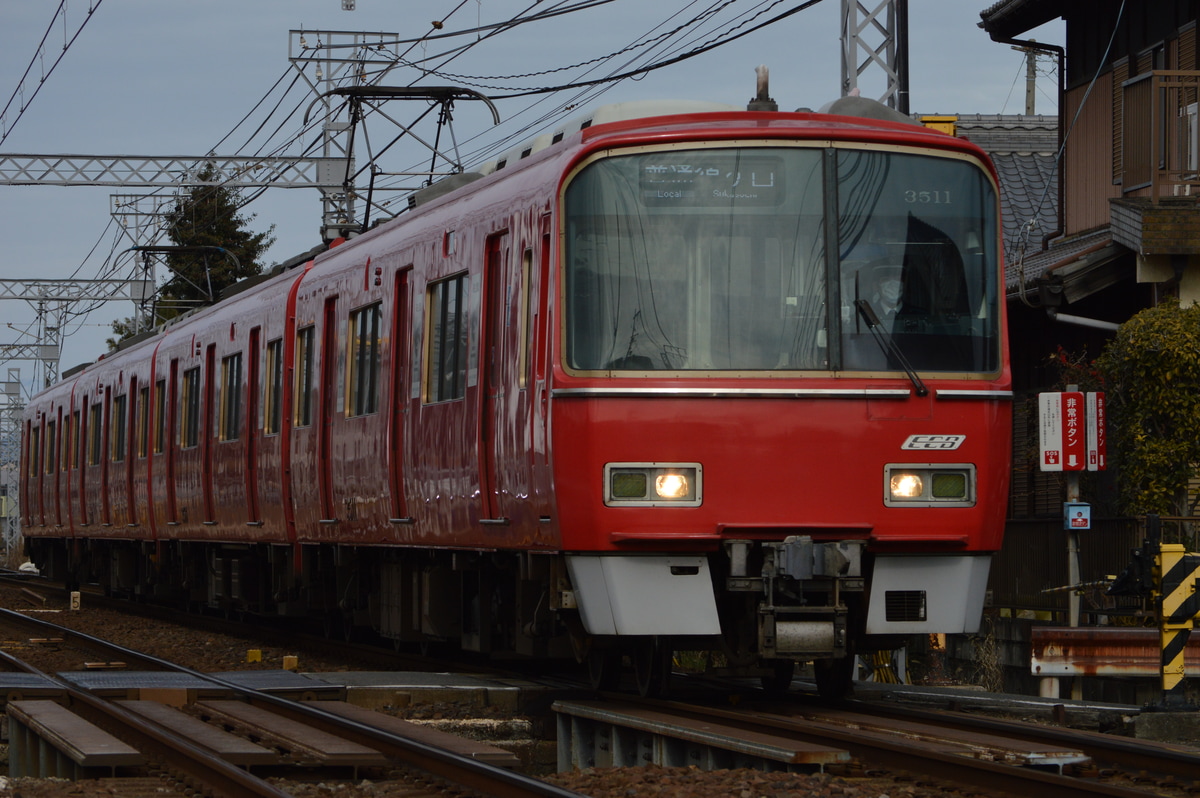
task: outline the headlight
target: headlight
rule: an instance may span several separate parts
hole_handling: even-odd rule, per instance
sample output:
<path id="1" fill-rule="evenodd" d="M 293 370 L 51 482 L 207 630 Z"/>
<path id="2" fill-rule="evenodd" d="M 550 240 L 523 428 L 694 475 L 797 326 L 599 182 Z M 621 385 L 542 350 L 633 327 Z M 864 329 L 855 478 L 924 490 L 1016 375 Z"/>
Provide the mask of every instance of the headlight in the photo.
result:
<path id="1" fill-rule="evenodd" d="M 605 465 L 604 480 L 604 499 L 606 506 L 644 507 L 649 506 L 677 506 L 692 507 L 699 506 L 702 501 L 702 467 L 697 463 L 611 463 Z"/>
<path id="2" fill-rule="evenodd" d="M 970 464 L 889 464 L 885 467 L 884 482 L 884 502 L 886 506 L 903 507 L 966 507 L 975 505 L 975 467 Z"/>
<path id="3" fill-rule="evenodd" d="M 924 483 L 920 474 L 912 472 L 897 472 L 892 475 L 890 481 L 890 489 L 892 497 L 910 499 L 920 497 L 924 489 Z"/>

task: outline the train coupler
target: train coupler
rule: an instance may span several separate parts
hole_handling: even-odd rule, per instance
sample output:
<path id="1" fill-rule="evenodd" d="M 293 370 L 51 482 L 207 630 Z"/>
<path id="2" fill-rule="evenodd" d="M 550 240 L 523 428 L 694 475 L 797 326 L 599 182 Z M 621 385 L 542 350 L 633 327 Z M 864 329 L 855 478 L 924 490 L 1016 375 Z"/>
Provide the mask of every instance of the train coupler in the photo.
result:
<path id="1" fill-rule="evenodd" d="M 729 572 L 726 582 L 726 589 L 731 592 L 765 592 L 773 582 L 781 577 L 800 582 L 815 580 L 837 580 L 841 590 L 862 590 L 862 563 L 865 541 L 855 540 L 818 542 L 807 536 L 790 536 L 782 541 L 760 543 L 761 551 L 756 551 L 754 540 L 730 540 L 725 542 L 725 550 L 729 560 Z M 757 564 L 758 573 L 752 573 Z"/>
<path id="2" fill-rule="evenodd" d="M 764 564 L 764 571 L 768 571 L 773 564 L 773 575 L 784 576 L 803 581 L 819 578 L 833 579 L 862 577 L 862 557 L 865 541 L 853 540 L 825 542 L 815 542 L 810 536 L 791 536 L 778 543 L 765 544 L 769 549 L 773 549 L 775 553 L 772 564 L 770 557 Z"/>

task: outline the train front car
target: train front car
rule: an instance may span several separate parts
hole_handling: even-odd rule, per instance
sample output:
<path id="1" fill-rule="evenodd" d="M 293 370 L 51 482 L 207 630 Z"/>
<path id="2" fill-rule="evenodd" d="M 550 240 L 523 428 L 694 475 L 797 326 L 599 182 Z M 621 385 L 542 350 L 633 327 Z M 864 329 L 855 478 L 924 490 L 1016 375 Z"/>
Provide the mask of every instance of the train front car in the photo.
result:
<path id="1" fill-rule="evenodd" d="M 1002 541 L 1010 453 L 1011 386 L 1007 365 L 996 181 L 985 155 L 972 145 L 917 126 L 817 114 L 732 114 L 648 120 L 589 129 L 561 192 L 559 336 L 552 394 L 552 442 L 559 515 L 572 591 L 558 600 L 578 607 L 594 683 L 610 684 L 622 654 L 631 655 L 642 692 L 656 690 L 673 650 L 719 650 L 728 666 L 786 685 L 796 662 L 814 660 L 821 690 L 837 693 L 847 688 L 854 652 L 895 646 L 901 634 L 974 632 L 979 626 L 990 560 Z"/>

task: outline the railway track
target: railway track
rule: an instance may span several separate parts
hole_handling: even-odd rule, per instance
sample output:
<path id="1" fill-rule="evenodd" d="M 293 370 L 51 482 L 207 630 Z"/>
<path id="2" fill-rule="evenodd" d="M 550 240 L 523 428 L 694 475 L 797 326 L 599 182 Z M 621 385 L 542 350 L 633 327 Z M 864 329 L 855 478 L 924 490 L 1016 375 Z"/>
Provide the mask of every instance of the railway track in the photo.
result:
<path id="1" fill-rule="evenodd" d="M 1029 797 L 1040 796 L 1106 795 L 1111 796 L 1183 795 L 1200 780 L 1200 763 L 1195 750 L 1106 735 L 956 713 L 891 707 L 877 703 L 853 702 L 834 707 L 815 707 L 811 698 L 800 698 L 784 704 L 756 705 L 751 695 L 742 690 L 736 716 L 713 715 L 730 709 L 713 710 L 679 702 L 655 705 L 655 711 L 673 713 L 686 707 L 679 725 L 737 725 L 743 738 L 753 734 L 803 739 L 846 752 L 845 758 L 827 760 L 826 772 L 843 773 L 853 782 L 863 774 L 877 771 L 920 774 L 916 778 L 960 785 L 975 785 L 969 789 Z M 152 671 L 160 666 L 151 661 L 134 666 L 133 654 L 123 650 L 92 649 L 87 635 L 76 638 L 72 632 L 37 631 L 33 626 L 23 634 L 49 639 L 61 633 L 63 642 L 42 644 L 77 651 L 76 660 L 129 660 L 130 666 Z M 330 731 L 377 750 L 382 743 L 343 732 Z M 603 705 L 607 708 L 630 701 L 628 695 L 613 696 Z M 703 702 L 704 690 L 682 689 Z M 727 687 L 714 687 L 708 695 L 729 693 Z M 210 719 L 225 725 L 232 721 L 213 714 Z M 333 702 L 308 702 L 331 710 Z M 574 782 L 567 782 L 587 793 L 588 788 Z M 274 705 L 262 707 L 267 711 L 280 712 Z M 387 755 L 399 761 L 403 752 Z"/>
<path id="2" fill-rule="evenodd" d="M 871 704 L 867 711 L 882 718 L 901 720 L 905 719 L 940 725 L 950 733 L 985 733 L 1018 737 L 1041 744 L 1070 746 L 1083 752 L 1091 762 L 1090 768 L 1068 766 L 1066 770 L 1099 771 L 1115 771 L 1143 781 L 1159 780 L 1165 783 L 1190 786 L 1190 792 L 1200 791 L 1200 753 L 1193 747 L 1145 740 L 1034 723 L 949 712 L 935 711 Z M 869 705 L 851 702 L 850 706 L 865 707 Z"/>
<path id="3" fill-rule="evenodd" d="M 1200 757 L 1194 749 L 1026 723 L 967 717 L 955 713 L 911 711 L 853 702 L 823 707 L 797 701 L 761 708 L 748 702 L 733 709 L 670 701 L 639 700 L 611 694 L 606 701 L 557 702 L 554 707 L 560 714 L 560 750 L 571 750 L 575 766 L 626 765 L 655 751 L 674 751 L 670 765 L 713 760 L 709 748 L 764 754 L 782 768 L 820 764 L 830 773 L 885 771 L 982 792 L 1024 798 L 1146 798 L 1150 796 L 1194 794 L 1200 784 Z M 671 742 L 647 743 L 652 734 L 671 738 Z M 565 725 L 579 738 L 563 741 Z"/>
<path id="4" fill-rule="evenodd" d="M 35 674 L 54 697 L 10 700 L 6 709 L 15 728 L 12 775 L 43 775 L 65 764 L 69 774 L 120 776 L 133 779 L 121 794 L 136 792 L 131 784 L 143 780 L 149 793 L 165 788 L 187 795 L 288 796 L 287 780 L 305 781 L 317 777 L 355 781 L 368 776 L 440 794 L 564 798 L 577 794 L 487 762 L 485 747 L 332 701 L 295 701 L 265 694 L 38 619 L 0 609 L 0 632 L 6 640 L 28 634 L 32 640 L 54 640 L 86 656 L 96 655 L 105 662 L 136 663 L 138 668 L 184 676 L 194 684 L 187 692 L 208 696 L 189 705 L 188 712 L 146 700 L 113 700 L 83 689 L 66 679 L 52 677 L 15 654 L 0 652 L 3 670 Z M 273 775 L 272 782 L 252 771 Z"/>

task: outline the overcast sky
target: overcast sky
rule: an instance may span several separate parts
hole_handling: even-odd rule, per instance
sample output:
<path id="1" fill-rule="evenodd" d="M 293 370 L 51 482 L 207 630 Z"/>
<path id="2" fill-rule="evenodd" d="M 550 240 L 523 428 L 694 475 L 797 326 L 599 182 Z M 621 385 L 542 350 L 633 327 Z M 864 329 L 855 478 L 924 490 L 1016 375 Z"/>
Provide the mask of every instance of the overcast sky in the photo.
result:
<path id="1" fill-rule="evenodd" d="M 4 11 L 0 34 L 0 108 L 17 92 L 0 124 L 0 153 L 158 156 L 249 155 L 301 134 L 303 111 L 317 96 L 300 82 L 285 98 L 282 90 L 299 74 L 289 63 L 289 29 L 399 33 L 401 39 L 418 39 L 442 22 L 441 34 L 489 25 L 524 13 L 577 3 L 526 0 L 357 0 L 355 11 L 342 10 L 343 0 L 90 0 L 94 13 L 83 28 L 90 1 L 74 0 L 58 15 L 61 0 L 2 0 Z M 700 4 L 679 0 L 616 0 L 543 22 L 531 23 L 476 42 L 476 34 L 393 47 L 409 61 L 425 60 L 461 45 L 474 44 L 442 68 L 457 77 L 425 77 L 423 85 L 467 84 L 492 96 L 601 77 L 690 50 L 746 21 L 739 31 L 803 4 L 800 0 Z M 840 93 L 840 0 L 825 0 L 790 17 L 702 55 L 599 91 L 565 92 L 546 97 L 496 100 L 504 124 L 494 128 L 481 103 L 458 103 L 453 133 L 468 164 L 511 135 L 532 137 L 563 104 L 576 103 L 567 118 L 600 104 L 647 99 L 694 99 L 742 105 L 754 95 L 756 65 L 770 67 L 770 92 L 784 110 L 822 106 Z M 0 186 L 0 210 L 5 240 L 0 279 L 126 277 L 134 265 L 130 255 L 116 255 L 134 244 L 112 221 L 109 195 L 149 193 L 139 188 Z M 910 109 L 915 113 L 1021 113 L 1024 109 L 1024 55 L 990 40 L 976 25 L 991 0 L 910 0 Z M 266 257 L 270 265 L 319 244 L 320 198 L 315 189 L 269 189 L 247 208 L 255 232 L 274 225 L 277 241 Z M 62 369 L 102 355 L 111 320 L 133 313 L 128 303 L 110 303 L 67 325 Z M 0 305 L 0 344 L 32 343 L 23 333 L 35 315 L 28 304 L 6 299 Z M 622 51 L 633 43 L 666 32 L 721 5 L 727 6 L 654 49 L 633 49 L 613 60 L 551 72 Z M 427 152 L 402 143 L 380 159 L 381 169 L 397 172 L 429 161 Z M 1037 91 L 1037 112 L 1055 114 L 1055 79 L 1043 61 Z M 370 145 L 377 151 L 399 131 L 378 117 L 367 122 Z M 381 81 L 382 85 L 407 86 L 421 77 L 414 67 L 397 67 Z M 385 109 L 394 120 L 408 125 L 421 108 L 394 100 Z M 1061 21 L 1029 34 L 1040 41 L 1062 43 Z M 864 77 L 864 95 L 879 96 L 881 72 Z M 283 154 L 297 155 L 317 139 L 311 132 Z M 32 374 L 31 362 L 2 364 Z M 254 134 L 281 98 L 280 110 Z M 356 143 L 360 166 L 366 141 Z"/>

